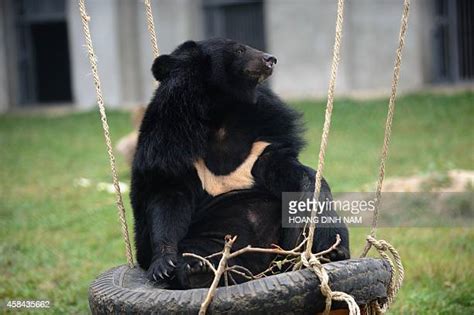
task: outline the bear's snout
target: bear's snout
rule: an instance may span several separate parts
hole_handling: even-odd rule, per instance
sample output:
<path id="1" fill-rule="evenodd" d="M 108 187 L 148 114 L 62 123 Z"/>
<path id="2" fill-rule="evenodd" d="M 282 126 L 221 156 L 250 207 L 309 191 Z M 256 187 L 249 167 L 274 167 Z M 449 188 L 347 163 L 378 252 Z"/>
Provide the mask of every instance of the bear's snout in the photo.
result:
<path id="1" fill-rule="evenodd" d="M 266 53 L 264 53 L 262 58 L 264 63 L 266 67 L 272 69 L 273 67 L 277 62 L 277 58 L 274 56 L 270 54 Z"/>

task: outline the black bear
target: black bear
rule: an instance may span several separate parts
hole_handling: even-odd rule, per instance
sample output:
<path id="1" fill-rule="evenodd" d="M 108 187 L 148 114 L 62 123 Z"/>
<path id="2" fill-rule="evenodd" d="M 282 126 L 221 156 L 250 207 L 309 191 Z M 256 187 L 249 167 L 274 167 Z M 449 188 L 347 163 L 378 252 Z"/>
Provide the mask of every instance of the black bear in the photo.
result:
<path id="1" fill-rule="evenodd" d="M 225 39 L 185 42 L 169 55 L 161 55 L 153 63 L 152 72 L 160 84 L 146 111 L 141 127 L 132 169 L 131 198 L 135 221 L 135 238 L 138 264 L 145 269 L 150 280 L 160 281 L 165 280 L 176 288 L 202 287 L 209 283 L 211 278 L 206 267 L 196 259 L 182 257 L 182 253 L 189 252 L 205 256 L 222 250 L 225 235 L 239 235 L 234 250 L 249 245 L 263 247 L 278 244 L 284 248 L 294 248 L 301 233 L 301 229 L 282 229 L 281 224 L 281 192 L 296 192 L 313 191 L 315 171 L 299 162 L 298 155 L 303 145 L 300 115 L 285 104 L 267 87 L 261 84 L 271 74 L 277 59 L 273 56 L 237 42 Z M 350 258 L 347 227 L 317 228 L 313 250 L 320 251 L 332 245 L 338 233 L 342 240 L 338 250 L 334 251 L 329 258 L 338 260 Z M 231 264 L 238 264 L 258 273 L 266 269 L 273 258 L 271 255 L 251 254 L 237 257 Z M 329 186 L 323 181 L 321 199 L 331 198 Z M 236 279 L 240 283 L 246 279 Z"/>

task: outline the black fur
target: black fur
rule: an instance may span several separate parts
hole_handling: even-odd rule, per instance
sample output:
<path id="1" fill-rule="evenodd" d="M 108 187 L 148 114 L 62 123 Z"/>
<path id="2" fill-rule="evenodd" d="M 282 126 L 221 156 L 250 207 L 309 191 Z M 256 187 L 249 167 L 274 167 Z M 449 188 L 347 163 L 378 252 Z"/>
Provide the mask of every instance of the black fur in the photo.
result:
<path id="1" fill-rule="evenodd" d="M 147 270 L 149 279 L 172 279 L 171 284 L 178 288 L 206 286 L 210 278 L 204 267 L 195 260 L 181 257 L 182 252 L 191 252 L 204 256 L 222 250 L 225 234 L 239 235 L 235 249 L 248 245 L 267 247 L 274 243 L 289 248 L 295 246 L 301 230 L 281 228 L 281 193 L 285 191 L 313 191 L 315 171 L 298 162 L 298 155 L 303 145 L 300 115 L 286 105 L 270 90 L 259 83 L 271 74 L 271 67 L 263 61 L 263 52 L 230 40 L 215 39 L 198 42 L 189 41 L 181 45 L 171 54 L 157 57 L 151 71 L 161 83 L 149 105 L 141 126 L 137 149 L 132 169 L 131 199 L 134 211 L 137 258 L 139 265 Z M 199 158 L 204 159 L 207 168 L 217 175 L 226 175 L 236 169 L 245 159 L 255 141 L 271 142 L 251 169 L 256 184 L 251 189 L 234 191 L 213 198 L 204 191 L 193 164 Z M 331 258 L 338 260 L 350 257 L 347 228 L 319 228 L 316 233 L 315 251 L 325 249 L 334 243 L 336 233 L 340 234 L 342 239 L 340 250 Z M 272 258 L 268 255 L 244 255 L 233 262 L 257 272 L 265 270 Z M 329 187 L 324 180 L 321 199 L 331 197 Z M 225 134 L 218 136 L 220 128 L 225 128 Z"/>

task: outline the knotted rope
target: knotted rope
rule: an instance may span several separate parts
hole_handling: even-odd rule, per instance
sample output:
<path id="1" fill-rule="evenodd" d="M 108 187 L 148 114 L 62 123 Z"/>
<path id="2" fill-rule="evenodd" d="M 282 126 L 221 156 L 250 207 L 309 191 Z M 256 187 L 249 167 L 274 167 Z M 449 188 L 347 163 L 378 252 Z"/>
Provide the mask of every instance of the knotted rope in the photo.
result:
<path id="1" fill-rule="evenodd" d="M 393 271 L 396 267 L 397 272 L 392 274 L 388 295 L 387 303 L 382 310 L 378 303 L 369 304 L 369 312 L 383 313 L 392 302 L 400 287 L 404 276 L 404 271 L 399 254 L 387 241 L 375 239 L 379 205 L 391 132 L 392 123 L 395 106 L 395 100 L 399 77 L 402 54 L 407 26 L 410 1 L 404 0 L 404 7 L 401 27 L 392 83 L 392 90 L 389 103 L 379 174 L 376 193 L 376 206 L 373 219 L 371 233 L 367 238 L 367 243 L 362 256 L 366 255 L 371 246 L 375 247 L 383 258 L 389 262 Z M 96 57 L 93 47 L 89 26 L 90 17 L 87 13 L 84 0 L 78 0 L 83 28 L 99 109 L 112 175 L 116 196 L 116 202 L 124 240 L 125 244 L 127 261 L 130 267 L 133 267 L 133 259 L 125 213 L 115 162 L 102 92 Z M 317 170 L 315 181 L 314 198 L 319 199 L 322 175 L 331 121 L 334 99 L 334 95 L 337 72 L 340 56 L 340 49 L 342 34 L 344 0 L 338 0 L 336 27 L 336 31 L 326 109 Z M 324 314 L 328 314 L 331 308 L 332 300 L 344 301 L 348 304 L 349 314 L 354 315 L 360 315 L 360 310 L 353 297 L 343 292 L 331 290 L 329 286 L 329 276 L 319 260 L 311 251 L 314 237 L 315 228 L 314 217 L 316 213 L 312 212 L 311 221 L 306 249 L 301 258 L 303 265 L 313 270 L 320 280 L 322 293 L 326 298 L 326 305 Z M 150 0 L 144 0 L 147 23 L 154 58 L 159 57 L 159 52 Z M 390 258 L 386 251 L 391 252 L 395 265 Z"/>
<path id="2" fill-rule="evenodd" d="M 370 235 L 375 238 L 381 198 L 381 194 L 385 173 L 385 167 L 388 154 L 388 150 L 391 138 L 392 126 L 393 119 L 395 108 L 395 101 L 400 75 L 400 70 L 402 58 L 402 53 L 404 46 L 407 29 L 410 4 L 410 0 L 404 0 L 399 37 L 399 43 L 397 48 L 394 69 L 392 79 L 391 94 L 389 100 L 388 111 L 386 120 L 384 138 L 380 162 L 379 173 L 376 189 L 375 202 L 375 206 L 372 223 Z M 361 257 L 365 257 L 370 248 L 371 244 L 368 240 L 361 256 Z"/>
<path id="3" fill-rule="evenodd" d="M 375 247 L 381 256 L 389 262 L 392 268 L 392 272 L 391 279 L 387 294 L 388 296 L 384 309 L 380 308 L 379 304 L 376 302 L 369 305 L 370 311 L 383 312 L 389 307 L 398 291 L 403 281 L 404 275 L 404 270 L 400 256 L 393 246 L 384 240 L 375 240 L 381 194 L 385 172 L 385 168 L 390 141 L 395 105 L 396 94 L 399 81 L 402 56 L 402 52 L 404 45 L 407 28 L 410 0 L 404 0 L 403 11 L 401 22 L 399 38 L 399 44 L 397 49 L 388 111 L 385 128 L 384 141 L 383 145 L 376 192 L 376 206 L 372 222 L 371 234 L 367 238 L 367 242 L 362 257 L 366 255 L 371 246 Z M 340 53 L 340 44 L 342 36 L 343 12 L 343 0 L 339 0 L 337 14 L 335 44 L 334 42 L 333 56 L 324 124 L 319 154 L 319 158 L 315 182 L 314 199 L 319 200 L 321 181 L 333 107 L 336 77 Z M 350 296 L 344 293 L 332 292 L 327 282 L 327 274 L 318 259 L 311 255 L 311 251 L 314 238 L 315 226 L 315 213 L 312 211 L 307 244 L 305 255 L 301 255 L 304 266 L 311 266 L 321 282 L 321 292 L 326 298 L 326 305 L 325 314 L 329 313 L 332 299 L 336 299 L 336 296 L 348 304 L 350 314 L 357 314 L 361 312 L 356 304 L 355 311 L 351 303 L 355 303 L 354 299 Z M 390 258 L 385 251 L 391 252 L 394 262 Z M 306 257 L 310 257 L 309 261 Z"/>
<path id="4" fill-rule="evenodd" d="M 347 303 L 349 312 L 350 315 L 360 315 L 360 310 L 356 302 L 352 296 L 344 292 L 340 291 L 332 291 L 329 285 L 329 277 L 326 271 L 321 263 L 317 257 L 312 253 L 308 256 L 306 253 L 302 253 L 301 260 L 304 266 L 314 271 L 320 281 L 320 287 L 321 293 L 326 297 L 325 304 L 326 302 L 324 313 L 322 314 L 330 314 L 332 304 L 332 300 L 343 301 Z"/>
<path id="5" fill-rule="evenodd" d="M 397 250 L 389 243 L 384 240 L 378 240 L 371 236 L 367 236 L 367 240 L 379 253 L 382 257 L 388 261 L 391 266 L 391 269 L 397 271 L 392 273 L 390 286 L 388 292 L 388 302 L 390 305 L 399 290 L 402 284 L 404 276 L 404 268 L 402 263 L 401 258 Z M 393 262 L 387 253 L 388 252 L 393 256 Z"/>
<path id="6" fill-rule="evenodd" d="M 384 240 L 378 240 L 373 237 L 369 235 L 367 238 L 367 242 L 378 251 L 379 255 L 384 259 L 389 262 L 392 271 L 391 276 L 390 283 L 387 292 L 387 301 L 381 307 L 378 301 L 374 301 L 367 306 L 367 310 L 368 314 L 384 314 L 388 309 L 393 302 L 402 284 L 404 277 L 404 268 L 402 263 L 401 258 L 397 250 L 389 243 Z M 388 251 L 392 257 L 387 254 Z"/>
<path id="7" fill-rule="evenodd" d="M 391 244 L 384 240 L 376 240 L 376 233 L 377 225 L 379 214 L 379 208 L 381 200 L 381 195 L 385 173 L 385 168 L 391 136 L 393 119 L 395 108 L 395 101 L 400 75 L 400 70 L 402 58 L 402 53 L 404 46 L 408 23 L 410 4 L 410 0 L 404 0 L 399 36 L 399 41 L 396 53 L 395 62 L 392 80 L 392 84 L 385 127 L 384 139 L 383 144 L 380 162 L 379 173 L 375 196 L 375 206 L 370 234 L 366 239 L 366 244 L 360 257 L 366 256 L 371 247 L 375 247 L 379 254 L 381 256 L 390 263 L 392 272 L 390 284 L 387 293 L 387 301 L 382 308 L 376 300 L 367 307 L 370 314 L 382 314 L 389 308 L 392 303 L 402 284 L 404 277 L 404 268 L 399 253 Z M 386 253 L 387 251 L 391 254 L 392 258 Z"/>
<path id="8" fill-rule="evenodd" d="M 112 174 L 113 185 L 115 190 L 117 208 L 122 231 L 122 235 L 125 243 L 125 249 L 128 266 L 133 267 L 133 256 L 129 236 L 124 206 L 117 173 L 115 159 L 113 151 L 109 128 L 103 97 L 97 63 L 97 58 L 94 51 L 89 26 L 90 17 L 87 13 L 85 5 L 85 0 L 78 0 L 79 7 L 88 55 L 94 82 L 96 96 L 100 114 L 104 136 Z"/>
<path id="9" fill-rule="evenodd" d="M 321 141 L 317 171 L 315 181 L 315 185 L 313 197 L 318 201 L 320 195 L 321 183 L 330 128 L 333 108 L 337 72 L 340 59 L 340 50 L 342 39 L 343 20 L 344 8 L 344 0 L 338 0 L 335 39 L 334 43 L 330 78 L 328 90 L 328 97 L 326 106 L 325 117 Z M 360 315 L 360 309 L 352 296 L 343 292 L 337 291 L 332 291 L 329 285 L 329 276 L 319 260 L 312 252 L 312 246 L 314 238 L 315 226 L 315 212 L 312 211 L 307 243 L 305 252 L 302 253 L 301 260 L 304 266 L 313 270 L 320 281 L 320 287 L 321 293 L 326 297 L 326 302 L 324 314 L 329 314 L 332 304 L 332 300 L 344 301 L 348 304 L 349 315 Z"/>

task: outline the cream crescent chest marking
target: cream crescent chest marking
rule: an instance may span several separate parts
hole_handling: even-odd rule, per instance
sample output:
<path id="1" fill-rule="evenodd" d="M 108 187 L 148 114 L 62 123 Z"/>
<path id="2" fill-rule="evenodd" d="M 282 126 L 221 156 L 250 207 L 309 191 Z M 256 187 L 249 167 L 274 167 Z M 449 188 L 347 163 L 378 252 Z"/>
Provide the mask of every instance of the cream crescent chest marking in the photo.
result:
<path id="1" fill-rule="evenodd" d="M 225 175 L 216 175 L 208 169 L 203 159 L 197 160 L 194 164 L 203 188 L 209 195 L 216 196 L 233 190 L 242 189 L 247 189 L 252 187 L 255 182 L 251 173 L 253 166 L 258 158 L 270 143 L 258 141 L 253 144 L 250 153 L 239 167 L 229 174 Z"/>

